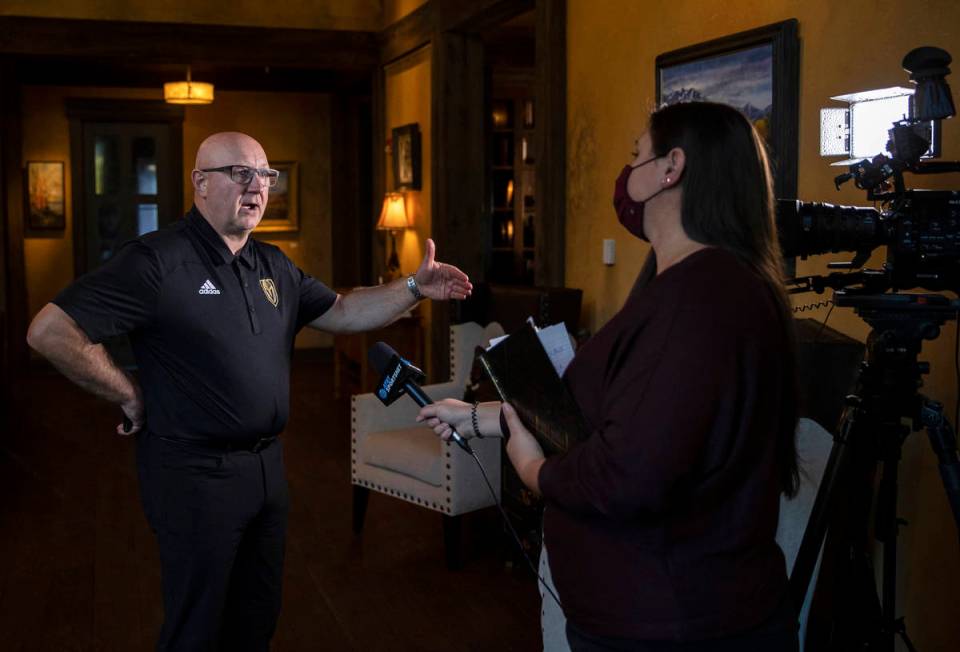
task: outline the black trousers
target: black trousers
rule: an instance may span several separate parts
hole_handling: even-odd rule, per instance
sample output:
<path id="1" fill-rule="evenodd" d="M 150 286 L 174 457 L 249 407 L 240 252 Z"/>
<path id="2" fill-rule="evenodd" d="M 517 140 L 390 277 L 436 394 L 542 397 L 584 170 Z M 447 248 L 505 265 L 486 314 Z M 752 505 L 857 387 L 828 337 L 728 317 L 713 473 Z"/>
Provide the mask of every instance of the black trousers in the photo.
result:
<path id="1" fill-rule="evenodd" d="M 137 464 L 143 505 L 148 522 L 156 535 L 159 547 L 165 617 L 157 645 L 158 651 L 267 651 L 280 612 L 282 578 L 289 499 L 280 439 L 259 452 L 227 451 L 164 439 L 150 433 L 140 433 L 137 444 Z"/>

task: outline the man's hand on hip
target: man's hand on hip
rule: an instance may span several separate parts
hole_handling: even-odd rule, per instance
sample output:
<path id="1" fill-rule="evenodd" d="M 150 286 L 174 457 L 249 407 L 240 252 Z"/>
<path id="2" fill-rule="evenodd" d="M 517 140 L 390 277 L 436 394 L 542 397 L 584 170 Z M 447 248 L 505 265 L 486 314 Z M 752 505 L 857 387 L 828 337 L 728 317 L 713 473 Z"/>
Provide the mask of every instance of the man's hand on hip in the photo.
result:
<path id="1" fill-rule="evenodd" d="M 130 375 L 130 381 L 134 389 L 134 396 L 129 400 L 122 403 L 121 406 L 124 416 L 123 422 L 117 425 L 116 432 L 121 435 L 128 436 L 139 432 L 142 428 L 145 422 L 145 409 L 143 395 L 138 381 Z"/>

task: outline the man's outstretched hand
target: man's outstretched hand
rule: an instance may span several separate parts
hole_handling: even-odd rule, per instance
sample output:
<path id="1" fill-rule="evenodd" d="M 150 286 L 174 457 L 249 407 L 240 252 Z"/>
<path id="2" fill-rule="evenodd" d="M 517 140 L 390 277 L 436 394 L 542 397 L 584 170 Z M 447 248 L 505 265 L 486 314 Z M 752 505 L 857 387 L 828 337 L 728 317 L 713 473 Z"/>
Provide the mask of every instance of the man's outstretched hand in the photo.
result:
<path id="1" fill-rule="evenodd" d="M 472 286 L 467 275 L 457 267 L 436 261 L 435 256 L 436 246 L 433 240 L 428 238 L 426 242 L 426 253 L 422 263 L 414 276 L 421 293 L 426 297 L 436 300 L 465 299 L 472 293 Z"/>

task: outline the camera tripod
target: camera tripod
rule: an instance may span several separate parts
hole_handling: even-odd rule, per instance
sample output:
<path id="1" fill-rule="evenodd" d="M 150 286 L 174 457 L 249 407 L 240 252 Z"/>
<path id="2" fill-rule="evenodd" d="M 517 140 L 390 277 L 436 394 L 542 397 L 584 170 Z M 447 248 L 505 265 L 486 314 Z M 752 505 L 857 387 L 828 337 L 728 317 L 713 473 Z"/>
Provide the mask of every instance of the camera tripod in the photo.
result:
<path id="1" fill-rule="evenodd" d="M 960 468 L 954 431 L 943 414 L 942 405 L 920 394 L 921 376 L 929 371 L 929 363 L 917 361 L 923 340 L 935 340 L 946 321 L 956 319 L 960 305 L 940 295 L 910 294 L 855 295 L 835 293 L 835 305 L 852 307 L 871 327 L 865 362 L 861 363 L 855 393 L 848 398 L 790 579 L 790 593 L 796 607 L 802 605 L 823 544 L 823 559 L 807 632 L 807 649 L 849 652 L 855 650 L 893 652 L 897 635 L 901 637 L 909 650 L 915 650 L 902 619 L 896 617 L 896 538 L 903 521 L 897 518 L 898 468 L 903 443 L 911 432 L 926 428 L 931 446 L 938 457 L 941 476 L 957 527 L 960 531 Z M 882 591 L 878 597 L 871 555 L 870 520 L 878 464 L 881 472 L 875 500 L 874 538 L 883 543 Z M 826 578 L 831 578 L 833 588 L 825 588 Z M 827 619 L 818 619 L 818 614 L 828 614 Z"/>

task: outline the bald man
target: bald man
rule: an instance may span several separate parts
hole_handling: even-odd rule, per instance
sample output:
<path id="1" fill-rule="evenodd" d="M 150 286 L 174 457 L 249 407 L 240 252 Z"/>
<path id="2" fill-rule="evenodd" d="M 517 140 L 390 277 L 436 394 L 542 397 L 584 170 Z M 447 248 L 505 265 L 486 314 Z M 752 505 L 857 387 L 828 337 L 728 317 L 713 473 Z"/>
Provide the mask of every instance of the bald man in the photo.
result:
<path id="1" fill-rule="evenodd" d="M 124 421 L 115 428 L 120 435 L 137 434 L 137 465 L 144 511 L 159 545 L 165 614 L 157 650 L 268 650 L 279 613 L 288 498 L 280 435 L 288 416 L 290 359 L 296 334 L 304 325 L 336 334 L 381 328 L 422 299 L 464 299 L 472 290 L 467 276 L 455 267 L 434 261 L 435 244 L 428 239 L 425 258 L 414 276 L 340 296 L 296 267 L 278 248 L 248 237 L 260 221 L 280 173 L 270 168 L 264 149 L 250 136 L 232 132 L 211 135 L 199 147 L 191 176 L 195 203 L 182 221 L 126 243 L 111 260 L 65 289 L 33 319 L 27 342 L 78 385 L 120 406 Z M 119 369 L 101 343 L 111 336 L 129 335 L 138 367 L 137 376 Z"/>

